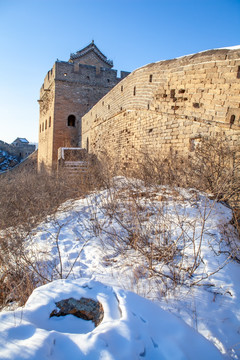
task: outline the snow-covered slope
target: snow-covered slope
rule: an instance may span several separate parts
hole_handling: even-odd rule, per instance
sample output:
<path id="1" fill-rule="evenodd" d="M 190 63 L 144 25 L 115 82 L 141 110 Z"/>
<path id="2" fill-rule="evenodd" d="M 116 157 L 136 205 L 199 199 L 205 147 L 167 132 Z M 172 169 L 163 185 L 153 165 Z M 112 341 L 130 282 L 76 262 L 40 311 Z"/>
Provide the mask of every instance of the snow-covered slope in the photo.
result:
<path id="1" fill-rule="evenodd" d="M 160 186 L 146 189 L 141 182 L 118 178 L 113 188 L 94 193 L 83 199 L 65 202 L 54 217 L 50 217 L 29 235 L 26 242 L 29 260 L 49 280 L 68 278 L 66 282 L 61 280 L 34 291 L 25 308 L 0 314 L 1 359 L 19 359 L 23 358 L 36 359 L 73 359 L 77 358 L 96 359 L 214 359 L 219 357 L 218 353 L 204 341 L 201 336 L 196 336 L 195 330 L 213 343 L 226 359 L 240 359 L 240 263 L 232 259 L 236 254 L 232 250 L 237 244 L 237 239 L 233 225 L 229 225 L 232 215 L 231 210 L 223 204 L 212 201 L 204 194 L 192 189 L 171 188 Z M 63 297 L 78 297 L 88 291 L 88 296 L 101 299 L 108 315 L 104 318 L 104 322 L 95 329 L 84 334 L 76 329 L 76 320 L 49 320 L 48 317 L 54 306 L 54 302 Z M 155 305 L 133 294 L 129 290 L 152 301 Z M 120 317 L 116 307 L 117 302 L 122 313 Z M 176 318 L 183 320 L 194 330 L 189 328 Z M 155 257 L 155 252 L 157 244 L 160 250 Z M 162 310 L 174 313 L 174 317 Z M 132 235 L 138 234 L 137 241 Z M 92 282 L 99 281 L 105 285 Z"/>
<path id="2" fill-rule="evenodd" d="M 209 359 L 213 360 L 222 359 L 220 352 L 207 340 L 180 320 L 153 303 L 133 293 L 104 285 L 98 282 L 81 279 L 76 280 L 59 280 L 38 288 L 30 297 L 25 307 L 14 312 L 0 314 L 1 333 L 0 340 L 0 359 L 19 360 L 23 359 L 40 360 L 50 359 L 61 360 L 72 360 L 85 359 L 94 360 L 101 359 L 108 360 L 147 359 L 151 360 L 168 359 L 192 359 L 196 360 Z M 92 322 L 80 319 L 70 315 L 63 317 L 49 317 L 50 313 L 56 308 L 55 302 L 71 297 L 78 299 L 82 297 L 97 300 L 103 305 L 104 317 L 102 321 L 96 328 Z"/>

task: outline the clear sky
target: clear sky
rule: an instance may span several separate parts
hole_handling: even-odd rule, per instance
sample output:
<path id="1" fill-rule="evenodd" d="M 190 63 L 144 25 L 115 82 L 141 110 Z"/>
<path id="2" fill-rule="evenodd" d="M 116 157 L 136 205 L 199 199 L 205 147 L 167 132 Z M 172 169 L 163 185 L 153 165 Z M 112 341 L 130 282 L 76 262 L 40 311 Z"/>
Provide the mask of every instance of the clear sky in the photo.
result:
<path id="1" fill-rule="evenodd" d="M 39 91 L 47 71 L 51 69 L 56 59 L 67 61 L 71 52 L 75 52 L 86 46 L 94 39 L 95 43 L 104 54 L 114 62 L 114 69 L 131 71 L 148 63 L 189 54 L 209 49 L 236 45 L 240 45 L 240 0 L 0 0 L 0 140 L 11 142 L 17 137 L 25 137 L 31 142 L 38 142 L 38 123 L 39 109 L 37 101 L 39 97 Z"/>

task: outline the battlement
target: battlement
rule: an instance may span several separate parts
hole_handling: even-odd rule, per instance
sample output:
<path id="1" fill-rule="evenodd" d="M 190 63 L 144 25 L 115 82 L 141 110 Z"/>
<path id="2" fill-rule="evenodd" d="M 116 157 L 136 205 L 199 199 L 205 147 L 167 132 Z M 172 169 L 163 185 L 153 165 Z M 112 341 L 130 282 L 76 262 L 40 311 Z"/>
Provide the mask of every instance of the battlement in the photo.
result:
<path id="1" fill-rule="evenodd" d="M 40 89 L 40 99 L 44 94 L 47 90 L 48 92 L 51 85 L 54 81 L 55 77 L 55 63 L 52 69 L 49 70 L 44 79 L 44 81 Z"/>
<path id="2" fill-rule="evenodd" d="M 66 62 L 61 61 L 56 63 L 55 66 L 56 67 L 55 80 L 74 82 L 78 82 L 85 85 L 100 86 L 111 87 L 117 83 L 129 74 L 129 72 L 121 71 L 121 78 L 117 77 L 117 70 L 106 68 L 100 67 L 102 68 L 97 68 L 96 66 L 83 64 L 77 64 Z"/>
<path id="3" fill-rule="evenodd" d="M 120 77 L 117 76 L 117 70 L 112 69 L 108 68 L 97 68 L 96 66 L 83 64 L 76 64 L 69 62 L 61 61 L 57 61 L 51 70 L 49 70 L 40 89 L 40 100 L 45 93 L 45 92 L 49 90 L 54 81 L 78 82 L 84 85 L 98 86 L 102 86 L 111 88 L 115 85 L 120 81 L 130 74 L 130 72 L 120 71 Z"/>

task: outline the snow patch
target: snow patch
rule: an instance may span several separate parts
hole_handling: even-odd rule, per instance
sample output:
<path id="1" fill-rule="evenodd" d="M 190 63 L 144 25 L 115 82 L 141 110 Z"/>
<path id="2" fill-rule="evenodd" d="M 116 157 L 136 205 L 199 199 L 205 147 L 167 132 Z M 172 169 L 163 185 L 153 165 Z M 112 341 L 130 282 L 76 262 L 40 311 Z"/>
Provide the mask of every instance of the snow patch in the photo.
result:
<path id="1" fill-rule="evenodd" d="M 116 359 L 120 360 L 145 358 L 151 360 L 164 358 L 165 359 L 222 359 L 220 352 L 209 342 L 183 322 L 150 301 L 130 292 L 107 286 L 98 282 L 81 279 L 75 280 L 58 280 L 36 289 L 30 297 L 24 308 L 12 312 L 0 313 L 1 330 L 0 339 L 0 358 L 13 360 L 30 359 L 40 360 L 49 359 L 64 360 L 68 359 L 77 360 L 82 358 L 91 360 L 104 359 Z M 104 310 L 104 319 L 95 329 L 88 322 L 69 315 L 63 319 L 57 318 L 55 322 L 49 316 L 57 301 L 70 297 L 89 297 L 102 303 Z"/>

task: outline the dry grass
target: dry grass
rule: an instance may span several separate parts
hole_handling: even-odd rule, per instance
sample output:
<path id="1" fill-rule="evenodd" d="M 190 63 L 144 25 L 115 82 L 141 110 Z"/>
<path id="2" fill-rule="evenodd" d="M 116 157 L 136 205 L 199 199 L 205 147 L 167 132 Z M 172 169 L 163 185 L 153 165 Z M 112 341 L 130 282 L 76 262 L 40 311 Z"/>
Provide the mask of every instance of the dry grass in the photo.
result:
<path id="1" fill-rule="evenodd" d="M 28 261 L 25 255 L 24 241 L 34 228 L 49 215 L 54 214 L 62 203 L 70 199 L 74 199 L 86 196 L 91 190 L 101 187 L 104 181 L 99 164 L 95 164 L 95 166 L 89 166 L 89 170 L 87 174 L 81 173 L 69 176 L 63 172 L 59 174 L 49 174 L 44 171 L 38 173 L 36 167 L 36 161 L 31 161 L 26 164 L 6 173 L 0 175 L 0 285 L 0 307 L 14 300 L 18 301 L 22 305 L 36 286 L 47 281 Z"/>
<path id="2" fill-rule="evenodd" d="M 18 167 L 13 171 L 0 175 L 0 307 L 14 300 L 22 305 L 35 287 L 48 281 L 33 265 L 28 263 L 24 249 L 24 241 L 33 228 L 37 226 L 47 215 L 54 214 L 60 205 L 67 200 L 86 196 L 91 190 L 103 187 L 110 188 L 111 178 L 119 172 L 120 167 L 118 163 L 111 161 L 111 156 L 105 154 L 105 159 L 101 164 L 95 161 L 89 160 L 89 170 L 87 174 L 81 173 L 73 176 L 63 173 L 50 175 L 46 172 L 37 173 L 36 163 L 33 159 L 22 167 Z M 144 154 L 137 167 L 131 170 L 131 175 L 144 181 L 146 185 L 154 186 L 161 184 L 170 186 L 173 195 L 175 186 L 186 187 L 192 187 L 212 194 L 216 201 L 224 201 L 230 204 L 239 204 L 240 188 L 240 173 L 239 158 L 236 149 L 228 147 L 227 142 L 221 137 L 212 139 L 202 139 L 201 146 L 197 147 L 193 155 L 186 157 L 181 157 L 171 153 L 164 157 L 160 154 Z M 135 249 L 145 258 L 148 264 L 148 271 L 155 274 L 167 283 L 169 279 L 174 283 L 181 283 L 187 272 L 190 278 L 201 260 L 199 249 L 195 249 L 195 260 L 189 269 L 179 269 L 179 265 L 175 266 L 174 260 L 180 253 L 178 244 L 188 237 L 183 226 L 181 238 L 173 240 L 164 217 L 165 196 L 159 199 L 162 204 L 160 208 L 151 207 L 157 215 L 159 224 L 152 224 L 151 230 L 158 241 L 153 242 L 142 228 L 142 220 L 141 197 L 147 198 L 137 188 L 135 192 L 128 188 L 129 196 L 123 214 L 122 209 L 118 207 L 118 199 L 114 198 L 111 203 L 106 204 L 106 210 L 129 235 L 123 239 L 115 238 L 115 246 Z M 160 262 L 169 269 L 168 278 L 156 266 Z M 236 214 L 234 221 L 235 226 L 239 228 L 239 220 Z M 148 201 L 154 201 L 154 195 L 152 191 Z M 95 230 L 102 231 L 96 223 Z M 191 239 L 193 248 L 195 246 L 194 239 Z M 182 270 L 183 277 L 179 277 Z"/>

